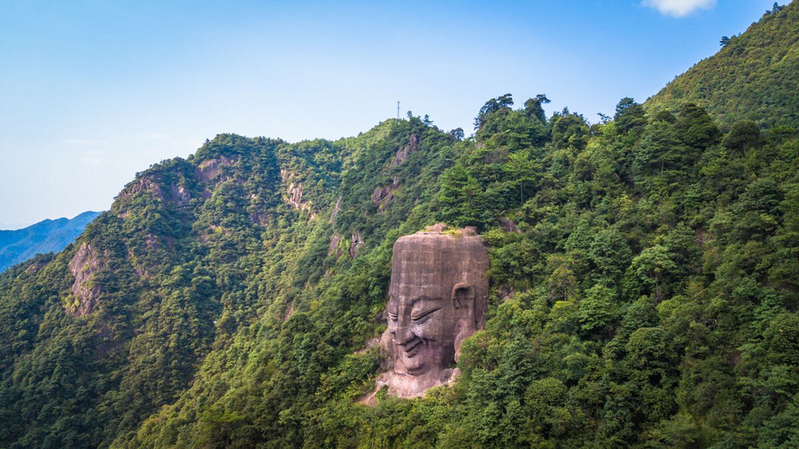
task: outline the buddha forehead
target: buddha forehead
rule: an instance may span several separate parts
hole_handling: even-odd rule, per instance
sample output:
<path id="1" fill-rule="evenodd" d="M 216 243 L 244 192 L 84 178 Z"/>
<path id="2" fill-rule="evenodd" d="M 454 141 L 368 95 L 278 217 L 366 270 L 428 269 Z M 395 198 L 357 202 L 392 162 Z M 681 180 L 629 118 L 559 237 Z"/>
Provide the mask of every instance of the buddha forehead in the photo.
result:
<path id="1" fill-rule="evenodd" d="M 429 235 L 424 238 L 404 238 L 399 240 L 394 248 L 394 256 L 392 260 L 392 274 L 390 292 L 395 299 L 403 302 L 416 300 L 422 298 L 431 300 L 448 298 L 454 285 L 462 280 L 464 258 L 458 247 L 452 239 L 446 236 L 437 236 L 432 239 Z"/>

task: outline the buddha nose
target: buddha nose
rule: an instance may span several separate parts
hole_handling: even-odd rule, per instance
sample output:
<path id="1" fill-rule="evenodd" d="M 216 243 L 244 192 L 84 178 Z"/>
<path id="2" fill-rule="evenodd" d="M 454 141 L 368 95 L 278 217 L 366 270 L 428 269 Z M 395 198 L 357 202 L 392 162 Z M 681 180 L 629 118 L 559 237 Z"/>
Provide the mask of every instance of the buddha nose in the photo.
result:
<path id="1" fill-rule="evenodd" d="M 413 339 L 416 335 L 408 325 L 401 324 L 396 328 L 395 339 L 396 344 L 402 345 Z"/>

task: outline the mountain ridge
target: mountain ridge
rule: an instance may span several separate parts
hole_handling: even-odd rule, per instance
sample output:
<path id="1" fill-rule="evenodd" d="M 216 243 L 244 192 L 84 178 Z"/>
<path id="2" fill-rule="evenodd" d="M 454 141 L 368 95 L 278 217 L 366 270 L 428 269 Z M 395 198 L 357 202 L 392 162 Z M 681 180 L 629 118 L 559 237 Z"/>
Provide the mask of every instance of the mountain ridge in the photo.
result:
<path id="1" fill-rule="evenodd" d="M 462 130 L 445 131 L 423 118 L 389 119 L 357 137 L 289 143 L 276 139 L 219 134 L 190 156 L 163 161 L 138 174 L 76 241 L 59 254 L 40 256 L 0 275 L 0 375 L 0 447 L 518 447 L 689 448 L 788 447 L 799 438 L 794 423 L 799 415 L 799 342 L 799 176 L 799 138 L 794 130 L 752 127 L 742 115 L 728 129 L 701 106 L 681 102 L 659 111 L 623 98 L 612 121 L 590 126 L 581 115 L 563 111 L 546 118 L 539 95 L 515 110 L 510 94 L 489 100 L 479 112 L 475 137 L 464 140 Z M 398 238 L 437 222 L 477 227 L 490 252 L 488 311 L 485 328 L 463 342 L 455 385 L 430 390 L 424 398 L 405 401 L 377 391 L 373 408 L 357 402 L 372 390 L 385 359 L 375 342 L 385 329 L 392 246 Z"/>
<path id="2" fill-rule="evenodd" d="M 799 82 L 794 75 L 799 69 L 799 31 L 795 25 L 799 16 L 799 4 L 793 1 L 776 11 L 768 10 L 759 21 L 754 23 L 741 35 L 732 37 L 726 45 L 716 54 L 699 62 L 669 83 L 664 88 L 644 103 L 654 114 L 659 110 L 678 107 L 683 102 L 695 102 L 704 107 L 724 126 L 729 126 L 741 119 L 753 120 L 764 126 L 771 127 L 782 125 L 796 128 L 799 124 L 799 114 L 795 106 L 799 101 Z"/>
<path id="3" fill-rule="evenodd" d="M 12 266 L 23 262 L 39 254 L 61 251 L 67 245 L 76 239 L 87 225 L 97 216 L 100 212 L 86 211 L 72 218 L 47 219 L 24 228 L 13 230 L 0 230 L 0 273 Z"/>

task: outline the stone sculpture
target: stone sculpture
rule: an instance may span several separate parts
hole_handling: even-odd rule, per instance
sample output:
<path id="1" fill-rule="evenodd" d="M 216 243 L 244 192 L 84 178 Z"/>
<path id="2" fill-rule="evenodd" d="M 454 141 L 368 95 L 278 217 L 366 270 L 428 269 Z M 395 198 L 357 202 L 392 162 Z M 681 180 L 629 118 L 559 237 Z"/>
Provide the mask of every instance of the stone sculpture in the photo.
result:
<path id="1" fill-rule="evenodd" d="M 388 371 L 378 378 L 377 388 L 387 385 L 389 394 L 404 397 L 417 397 L 433 386 L 447 384 L 458 374 L 453 366 L 459 355 L 461 342 L 484 326 L 488 283 L 485 273 L 489 265 L 488 251 L 473 227 L 444 233 L 444 225 L 436 225 L 424 231 L 398 239 L 393 248 L 392 271 L 387 310 L 388 327 L 381 341 L 389 356 Z"/>

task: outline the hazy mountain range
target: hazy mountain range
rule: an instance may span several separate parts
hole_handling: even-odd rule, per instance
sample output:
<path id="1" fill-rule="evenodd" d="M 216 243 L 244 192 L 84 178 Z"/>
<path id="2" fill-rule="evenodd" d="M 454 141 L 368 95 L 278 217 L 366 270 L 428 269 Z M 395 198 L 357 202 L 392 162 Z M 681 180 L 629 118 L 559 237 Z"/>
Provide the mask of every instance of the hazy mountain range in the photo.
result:
<path id="1" fill-rule="evenodd" d="M 71 219 L 63 218 L 52 220 L 48 219 L 24 228 L 16 230 L 0 230 L 0 272 L 4 271 L 11 266 L 18 264 L 27 260 L 38 254 L 54 252 L 59 252 L 76 239 L 90 222 L 99 215 L 99 212 L 86 211 Z"/>

